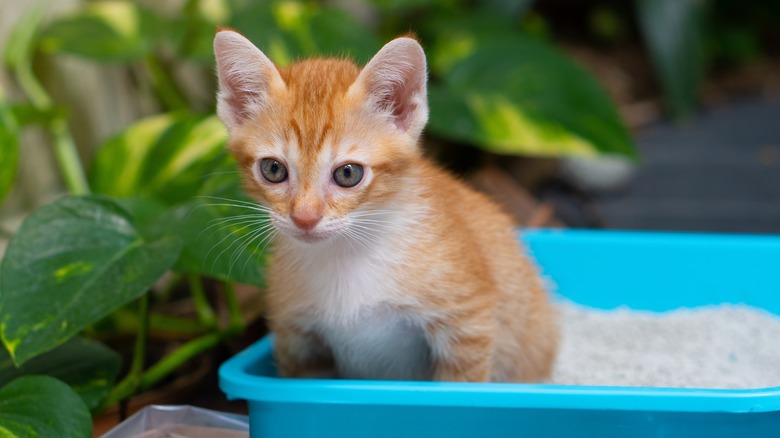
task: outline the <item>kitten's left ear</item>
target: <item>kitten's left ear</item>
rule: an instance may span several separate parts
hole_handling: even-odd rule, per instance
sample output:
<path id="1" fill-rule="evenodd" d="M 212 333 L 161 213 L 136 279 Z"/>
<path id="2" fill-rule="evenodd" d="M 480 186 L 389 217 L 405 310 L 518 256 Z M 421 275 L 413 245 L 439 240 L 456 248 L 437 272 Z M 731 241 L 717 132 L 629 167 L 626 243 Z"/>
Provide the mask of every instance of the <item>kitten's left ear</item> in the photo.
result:
<path id="1" fill-rule="evenodd" d="M 219 85 L 217 100 L 217 113 L 229 131 L 239 126 L 261 111 L 265 110 L 271 106 L 271 89 L 285 89 L 285 84 L 276 68 L 263 52 L 247 39 L 235 31 L 227 30 L 220 30 L 216 35 L 214 41 L 214 47 Z"/>
<path id="2" fill-rule="evenodd" d="M 372 106 L 372 110 L 378 111 L 389 117 L 398 129 L 417 140 L 427 122 L 428 114 L 426 85 L 427 81 L 427 68 L 425 54 L 419 43 L 412 38 L 402 37 L 393 40 L 385 45 L 362 70 L 358 78 L 350 89 L 350 93 L 361 91 L 365 93 L 366 103 Z"/>

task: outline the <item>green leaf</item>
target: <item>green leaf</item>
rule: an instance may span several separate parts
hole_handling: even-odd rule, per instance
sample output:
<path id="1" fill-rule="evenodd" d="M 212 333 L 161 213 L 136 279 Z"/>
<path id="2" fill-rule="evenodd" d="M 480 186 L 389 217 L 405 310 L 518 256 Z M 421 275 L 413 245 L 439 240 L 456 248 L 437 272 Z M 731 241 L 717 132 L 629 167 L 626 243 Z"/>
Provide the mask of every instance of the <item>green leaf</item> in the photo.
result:
<path id="1" fill-rule="evenodd" d="M 46 376 L 25 376 L 15 380 L 0 389 L 0 436 L 11 438 L 46 437 L 56 438 L 65 437 L 83 437 L 87 438 L 92 436 L 92 423 L 89 411 L 77 394 L 66 384 L 52 377 Z"/>
<path id="2" fill-rule="evenodd" d="M 442 39 L 431 49 L 431 74 L 441 77 L 442 81 L 432 84 L 429 91 L 431 113 L 428 131 L 438 136 L 472 144 L 495 153 L 539 156 L 617 154 L 634 157 L 635 151 L 630 137 L 615 108 L 602 88 L 588 73 L 545 43 L 502 30 L 499 36 L 477 34 L 470 32 L 453 33 Z"/>
<path id="3" fill-rule="evenodd" d="M 139 6 L 135 1 L 115 1 L 88 2 L 78 13 L 54 21 L 44 29 L 40 37 L 39 46 L 42 51 L 48 53 L 67 53 L 105 62 L 122 62 L 138 59 L 151 52 L 160 34 L 164 28 L 153 14 Z"/>
<path id="4" fill-rule="evenodd" d="M 0 202 L 4 199 L 12 187 L 15 179 L 18 166 L 19 148 L 19 130 L 15 119 L 5 100 L 1 88 L 0 91 Z"/>
<path id="5" fill-rule="evenodd" d="M 0 387 L 19 377 L 29 375 L 47 375 L 55 377 L 71 386 L 80 396 L 90 410 L 97 408 L 110 389 L 118 374 L 121 363 L 121 358 L 117 353 L 98 342 L 85 339 L 77 336 L 60 346 L 27 362 L 22 366 L 17 368 L 10 357 L 4 350 L 0 348 Z"/>
<path id="6" fill-rule="evenodd" d="M 156 240 L 162 236 L 151 232 L 149 230 L 159 228 L 161 217 L 169 211 L 170 207 L 164 203 L 153 197 L 143 196 L 137 196 L 133 197 L 121 198 L 114 199 L 120 206 L 130 213 L 137 230 L 148 240 Z"/>
<path id="7" fill-rule="evenodd" d="M 696 0 L 636 0 L 638 19 L 645 42 L 650 52 L 656 72 L 662 84 L 668 104 L 674 115 L 681 117 L 688 115 L 695 109 L 698 95 L 698 87 L 702 78 L 704 69 L 703 42 L 703 2 Z"/>
<path id="8" fill-rule="evenodd" d="M 167 29 L 165 36 L 177 49 L 177 53 L 188 59 L 210 64 L 214 64 L 213 43 L 215 29 L 219 26 L 229 22 L 235 2 L 230 0 L 212 0 L 208 1 L 192 1 L 186 2 L 178 16 L 171 17 L 166 25 Z"/>
<path id="9" fill-rule="evenodd" d="M 310 27 L 310 33 L 316 36 L 316 50 L 309 55 L 332 56 L 342 56 L 346 55 L 352 60 L 360 64 L 368 62 L 371 58 L 382 46 L 376 33 L 366 27 L 345 11 L 338 9 L 323 9 L 312 17 L 308 23 L 302 23 L 302 27 Z"/>
<path id="10" fill-rule="evenodd" d="M 533 4 L 534 0 L 483 0 L 481 7 L 487 10 L 510 23 L 519 21 L 523 15 Z"/>
<path id="11" fill-rule="evenodd" d="M 188 200 L 197 193 L 198 189 L 210 174 L 219 170 L 229 159 L 224 149 L 227 136 L 225 128 L 216 116 L 202 116 L 189 113 L 170 113 L 144 119 L 134 124 L 104 145 L 96 156 L 91 168 L 90 177 L 91 186 L 95 192 L 117 197 L 147 196 L 157 198 L 171 205 Z"/>
<path id="12" fill-rule="evenodd" d="M 230 26 L 240 31 L 257 45 L 275 62 L 280 65 L 286 65 L 299 58 L 315 56 L 342 56 L 347 55 L 352 59 L 364 64 L 381 46 L 377 35 L 344 10 L 333 8 L 325 8 L 311 2 L 293 1 L 280 1 L 276 2 L 258 2 L 248 3 L 248 7 L 235 13 Z"/>
<path id="13" fill-rule="evenodd" d="M 20 364 L 65 342 L 81 330 L 144 293 L 177 260 L 182 244 L 174 238 L 165 238 L 152 242 L 145 242 L 135 228 L 128 213 L 111 200 L 95 196 L 62 198 L 39 209 L 29 216 L 9 243 L 0 268 L 0 337 L 16 363 Z"/>

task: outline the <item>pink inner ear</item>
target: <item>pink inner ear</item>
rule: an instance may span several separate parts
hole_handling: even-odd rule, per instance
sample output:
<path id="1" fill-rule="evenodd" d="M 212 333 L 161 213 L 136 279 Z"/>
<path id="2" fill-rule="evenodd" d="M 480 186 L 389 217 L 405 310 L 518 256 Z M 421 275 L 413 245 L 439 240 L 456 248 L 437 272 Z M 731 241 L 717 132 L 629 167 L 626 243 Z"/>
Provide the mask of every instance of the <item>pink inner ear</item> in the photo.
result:
<path id="1" fill-rule="evenodd" d="M 416 105 L 410 105 L 412 104 L 403 106 L 400 105 L 396 107 L 393 113 L 395 126 L 404 132 L 409 129 L 410 125 L 410 114 L 416 109 Z"/>
<path id="2" fill-rule="evenodd" d="M 234 116 L 237 121 L 242 122 L 248 120 L 252 114 L 252 104 L 260 101 L 261 95 L 259 91 L 252 90 L 249 84 L 236 77 L 226 79 L 228 89 L 230 93 L 226 100 L 226 102 L 231 109 Z"/>
<path id="3" fill-rule="evenodd" d="M 214 48 L 220 89 L 218 95 L 218 113 L 228 125 L 235 125 L 249 120 L 256 112 L 262 108 L 268 98 L 268 88 L 274 74 L 278 75 L 272 63 L 260 50 L 244 37 L 232 31 L 222 31 L 217 34 L 214 41 Z"/>
<path id="4" fill-rule="evenodd" d="M 427 70 L 424 52 L 418 43 L 412 39 L 403 37 L 394 40 L 385 45 L 364 68 L 360 75 L 367 88 L 367 93 L 372 97 L 373 105 L 387 116 L 391 116 L 396 127 L 403 132 L 414 130 L 416 136 L 427 120 L 426 91 Z"/>
<path id="5" fill-rule="evenodd" d="M 384 85 L 391 89 L 385 92 L 385 95 L 380 104 L 392 113 L 394 123 L 397 128 L 404 132 L 408 131 L 412 122 L 412 118 L 418 106 L 415 100 L 416 94 L 420 93 L 420 86 L 412 71 L 402 72 L 403 78 L 402 82 L 395 82 Z"/>

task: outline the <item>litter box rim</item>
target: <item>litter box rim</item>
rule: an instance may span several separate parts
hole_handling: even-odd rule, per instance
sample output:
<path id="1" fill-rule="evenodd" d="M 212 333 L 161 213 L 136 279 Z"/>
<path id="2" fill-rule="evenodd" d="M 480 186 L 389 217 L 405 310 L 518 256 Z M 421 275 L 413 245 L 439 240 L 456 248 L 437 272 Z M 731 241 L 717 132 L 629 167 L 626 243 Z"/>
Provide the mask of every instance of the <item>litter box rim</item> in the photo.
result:
<path id="1" fill-rule="evenodd" d="M 232 399 L 271 403 L 304 403 L 349 404 L 388 406 L 444 406 L 451 407 L 596 410 L 677 412 L 695 412 L 752 413 L 780 411 L 780 387 L 752 389 L 713 389 L 591 386 L 543 384 L 497 383 L 469 383 L 324 379 L 292 379 L 258 374 L 258 368 L 273 369 L 272 353 L 274 336 L 268 335 L 224 363 L 219 370 L 220 388 Z"/>

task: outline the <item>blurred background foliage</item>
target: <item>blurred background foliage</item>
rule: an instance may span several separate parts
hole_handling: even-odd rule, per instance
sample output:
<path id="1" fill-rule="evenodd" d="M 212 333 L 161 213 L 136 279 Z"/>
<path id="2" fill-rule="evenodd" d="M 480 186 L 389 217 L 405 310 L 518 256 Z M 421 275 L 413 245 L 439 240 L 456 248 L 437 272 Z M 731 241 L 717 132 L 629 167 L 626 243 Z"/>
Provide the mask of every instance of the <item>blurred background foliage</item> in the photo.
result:
<path id="1" fill-rule="evenodd" d="M 606 53 L 628 46 L 652 67 L 650 86 L 662 95 L 666 114 L 681 119 L 697 111 L 703 81 L 716 70 L 749 63 L 778 49 L 779 2 L 741 2 L 725 0 L 591 0 L 572 3 L 547 0 L 349 0 L 315 1 L 289 0 L 75 1 L 30 3 L 16 8 L 18 21 L 1 23 L 9 28 L 3 47 L 3 69 L 0 75 L 0 203 L 12 190 L 16 195 L 3 209 L 6 215 L 24 214 L 61 194 L 63 185 L 69 195 L 34 211 L 19 228 L 2 229 L 11 239 L 0 267 L 0 318 L 7 357 L 0 354 L 0 383 L 25 373 L 4 371 L 47 354 L 53 362 L 78 359 L 77 349 L 100 350 L 101 363 L 78 367 L 74 375 L 55 375 L 79 391 L 88 408 L 97 411 L 155 384 L 189 358 L 240 332 L 247 321 L 236 302 L 234 282 L 262 286 L 265 241 L 246 218 L 252 207 L 244 200 L 232 161 L 224 151 L 226 132 L 213 113 L 215 86 L 212 39 L 219 25 L 238 29 L 281 66 L 309 56 L 344 56 L 364 64 L 388 39 L 411 32 L 421 40 L 429 59 L 431 117 L 425 141 L 445 163 L 464 151 L 477 165 L 484 156 L 637 158 L 625 116 L 614 103 L 615 95 L 583 67 L 575 47 L 587 46 Z M 134 359 L 125 378 L 115 384 L 118 369 L 114 352 L 75 336 L 85 330 L 90 335 L 119 327 L 129 319 L 137 335 Z M 163 327 L 188 327 L 184 345 L 147 369 L 142 351 L 147 334 Z M 178 288 L 186 290 L 196 307 L 195 321 L 169 320 L 153 311 Z M 228 313 L 228 322 L 218 322 L 204 292 L 204 284 L 215 286 Z M 107 272 L 138 272 L 122 288 L 111 288 Z M 52 299 L 64 305 L 54 317 L 45 308 Z M 98 233 L 105 245 L 95 249 L 89 233 Z M 28 282 L 29 276 L 58 279 L 54 282 Z M 173 280 L 158 281 L 165 271 L 173 272 Z M 21 382 L 33 389 L 46 382 Z M 88 237 L 73 239 L 74 228 Z M 139 301 L 139 311 L 127 307 L 132 301 Z M 149 299 L 148 289 L 160 290 Z"/>
<path id="2" fill-rule="evenodd" d="M 778 2 L 747 3 L 730 0 L 591 0 L 572 4 L 550 1 L 383 0 L 283 1 L 216 0 L 158 1 L 71 1 L 71 7 L 43 20 L 44 9 L 24 15 L 7 38 L 3 52 L 6 69 L 5 81 L 0 82 L 1 197 L 9 192 L 18 169 L 19 135 L 25 128 L 45 125 L 62 135 L 53 135 L 55 161 L 75 163 L 77 157 L 88 166 L 107 138 L 124 130 L 139 133 L 127 126 L 146 116 L 177 111 L 204 114 L 213 112 L 214 81 L 211 43 L 216 26 L 230 26 L 244 33 L 281 66 L 303 57 L 322 55 L 346 56 L 364 63 L 386 40 L 410 31 L 420 38 L 429 55 L 431 119 L 427 137 L 503 155 L 547 156 L 615 154 L 636 158 L 623 118 L 599 82 L 570 57 L 571 47 L 585 45 L 606 51 L 630 45 L 649 60 L 655 75 L 644 88 L 662 89 L 667 114 L 682 119 L 697 110 L 702 82 L 715 70 L 752 62 L 778 47 L 775 29 L 780 21 Z M 72 77 L 87 69 L 85 63 L 109 73 L 92 83 L 73 84 Z M 87 183 L 72 166 L 62 168 L 70 191 L 86 191 Z M 79 153 L 68 155 L 65 136 L 74 142 Z M 85 79 L 96 79 L 93 69 L 85 72 Z M 35 207 L 18 198 L 23 210 Z M 63 69 L 69 72 L 64 83 L 58 75 Z"/>

